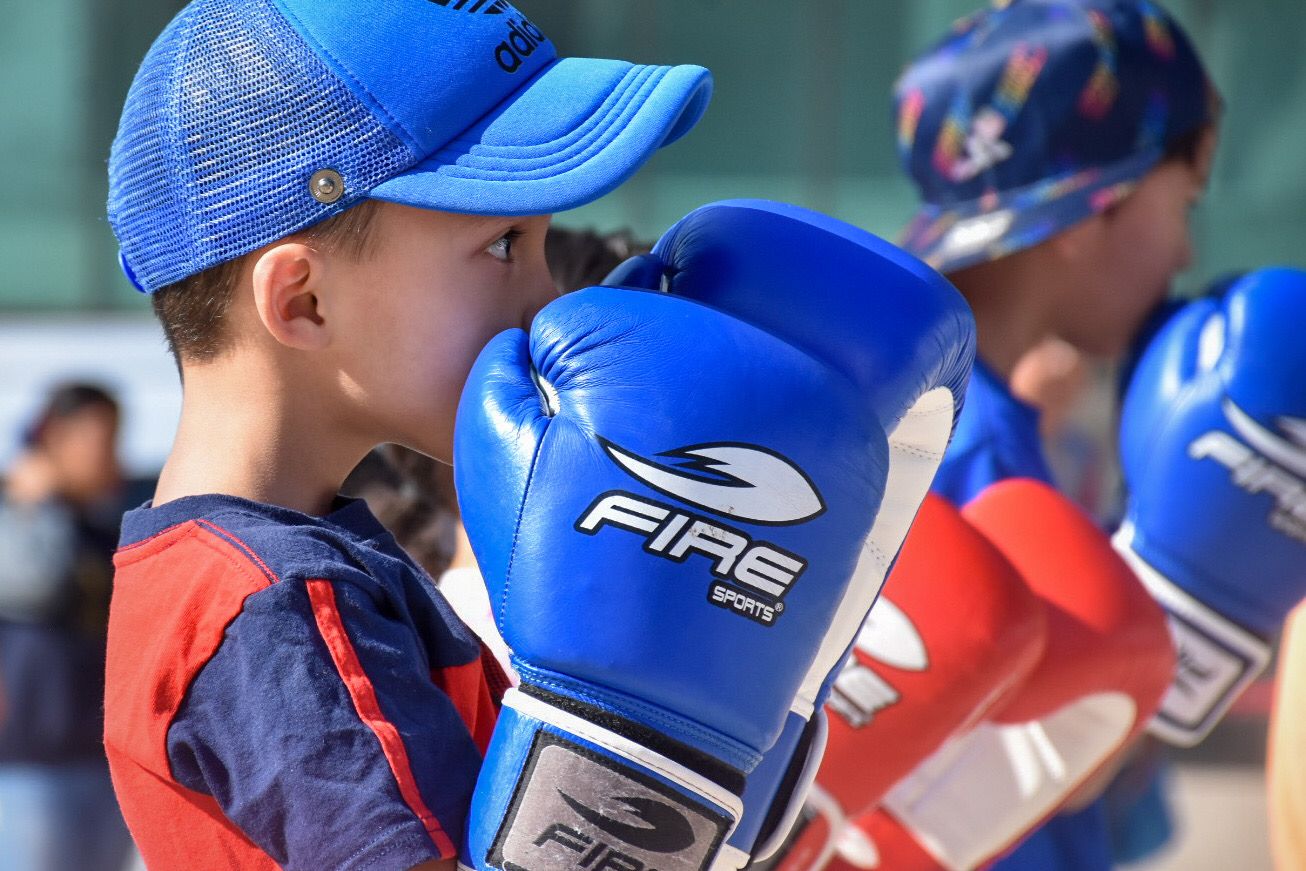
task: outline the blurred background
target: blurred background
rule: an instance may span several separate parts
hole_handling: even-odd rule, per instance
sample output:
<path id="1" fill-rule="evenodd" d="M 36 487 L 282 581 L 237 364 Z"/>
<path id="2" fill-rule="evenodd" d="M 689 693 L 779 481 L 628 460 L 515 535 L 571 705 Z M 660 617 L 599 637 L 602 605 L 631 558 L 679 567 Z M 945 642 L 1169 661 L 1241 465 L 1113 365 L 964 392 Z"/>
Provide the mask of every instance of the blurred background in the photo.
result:
<path id="1" fill-rule="evenodd" d="M 782 199 L 814 207 L 893 239 L 912 211 L 915 197 L 897 166 L 888 95 L 901 65 L 943 34 L 954 19 L 977 8 L 975 0 L 541 0 L 521 4 L 564 54 L 703 64 L 714 72 L 718 90 L 706 118 L 685 141 L 659 155 L 630 183 L 598 203 L 556 218 L 564 226 L 630 230 L 649 240 L 691 208 L 714 199 L 742 196 Z M 113 390 L 122 405 L 120 453 L 125 476 L 146 489 L 168 450 L 179 406 L 177 377 L 144 299 L 116 269 L 116 247 L 104 217 L 105 163 L 126 88 L 150 41 L 182 4 L 176 0 L 51 0 L 10 5 L 0 44 L 0 160 L 8 168 L 0 210 L 0 476 L 21 450 L 21 434 L 52 384 L 72 378 L 88 379 Z M 1187 29 L 1226 100 L 1220 146 L 1208 195 L 1193 217 L 1198 258 L 1177 289 L 1189 293 L 1228 271 L 1273 263 L 1306 265 L 1306 65 L 1299 60 L 1306 33 L 1306 8 L 1300 0 L 1171 0 L 1165 4 Z M 1216 737 L 1184 757 L 1177 771 L 1180 840 L 1170 852 L 1146 868 L 1268 868 L 1261 775 L 1269 685 L 1254 687 Z M 1113 403 L 1091 387 L 1069 417 L 1092 451 L 1105 451 L 1108 480 Z M 1102 389 L 1110 373 L 1094 372 L 1089 381 Z"/>
<path id="2" fill-rule="evenodd" d="M 718 83 L 713 106 L 690 138 L 658 155 L 635 179 L 596 204 L 558 217 L 560 225 L 628 228 L 650 239 L 694 206 L 723 197 L 750 196 L 796 201 L 893 238 L 913 209 L 913 193 L 897 167 L 888 93 L 903 62 L 941 35 L 953 20 L 979 6 L 972 0 L 663 0 L 551 0 L 522 4 L 563 53 L 702 64 L 712 69 Z M 51 0 L 14 6 L 0 41 L 0 157 L 8 168 L 0 217 L 0 426 L 35 402 L 49 366 L 105 369 L 94 373 L 125 388 L 125 460 L 130 472 L 146 473 L 163 456 L 170 436 L 165 413 L 176 386 L 159 344 L 149 339 L 148 303 L 119 275 L 115 244 L 104 217 L 105 162 L 126 88 L 149 42 L 182 4 L 177 0 Z M 1296 63 L 1306 32 L 1306 12 L 1299 0 L 1176 0 L 1166 4 L 1189 31 L 1225 98 L 1225 115 L 1210 194 L 1194 216 L 1199 258 L 1180 286 L 1190 290 L 1229 270 L 1278 262 L 1302 262 L 1306 223 L 1306 164 L 1300 144 L 1306 133 L 1306 64 Z M 2 466 L 13 446 L 0 446 Z"/>

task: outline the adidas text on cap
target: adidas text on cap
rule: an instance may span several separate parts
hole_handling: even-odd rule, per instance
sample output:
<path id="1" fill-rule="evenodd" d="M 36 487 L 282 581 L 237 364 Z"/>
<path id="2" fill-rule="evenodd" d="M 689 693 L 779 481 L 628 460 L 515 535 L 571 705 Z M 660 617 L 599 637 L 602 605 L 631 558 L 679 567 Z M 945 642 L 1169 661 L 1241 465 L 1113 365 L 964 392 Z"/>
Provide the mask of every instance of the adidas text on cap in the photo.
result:
<path id="1" fill-rule="evenodd" d="M 712 88 L 710 73 L 697 66 L 643 66 L 612 60 L 557 58 L 553 45 L 533 23 L 505 0 L 194 0 L 172 21 L 151 47 L 129 91 L 110 159 L 109 218 L 119 242 L 124 271 L 148 293 L 318 223 L 369 197 L 429 209 L 488 215 L 546 214 L 583 205 L 620 185 L 656 150 L 685 134 L 705 110 Z"/>

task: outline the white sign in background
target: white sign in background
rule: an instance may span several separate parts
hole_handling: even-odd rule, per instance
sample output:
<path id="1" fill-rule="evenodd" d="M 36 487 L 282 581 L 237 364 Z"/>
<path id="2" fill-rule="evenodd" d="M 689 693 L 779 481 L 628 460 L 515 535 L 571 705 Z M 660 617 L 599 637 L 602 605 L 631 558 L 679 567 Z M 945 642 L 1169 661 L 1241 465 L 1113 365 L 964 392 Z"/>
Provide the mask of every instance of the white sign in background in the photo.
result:
<path id="1" fill-rule="evenodd" d="M 121 458 L 128 476 L 147 477 L 158 473 L 173 441 L 181 407 L 181 392 L 177 372 L 156 321 L 134 317 L 99 316 L 83 319 L 0 318 L 0 476 L 21 447 L 21 433 L 33 419 L 51 386 L 68 380 L 89 381 L 104 386 L 116 394 L 123 408 Z"/>

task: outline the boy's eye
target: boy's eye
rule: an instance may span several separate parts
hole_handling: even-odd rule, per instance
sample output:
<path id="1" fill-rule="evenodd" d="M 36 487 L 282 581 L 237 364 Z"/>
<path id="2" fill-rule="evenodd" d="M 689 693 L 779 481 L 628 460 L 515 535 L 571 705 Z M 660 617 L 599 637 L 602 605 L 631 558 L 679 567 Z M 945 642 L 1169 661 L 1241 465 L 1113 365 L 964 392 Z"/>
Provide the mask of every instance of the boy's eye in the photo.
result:
<path id="1" fill-rule="evenodd" d="M 516 230 L 510 230 L 485 249 L 493 257 L 503 262 L 510 262 L 512 258 L 512 254 L 514 243 L 521 234 Z"/>

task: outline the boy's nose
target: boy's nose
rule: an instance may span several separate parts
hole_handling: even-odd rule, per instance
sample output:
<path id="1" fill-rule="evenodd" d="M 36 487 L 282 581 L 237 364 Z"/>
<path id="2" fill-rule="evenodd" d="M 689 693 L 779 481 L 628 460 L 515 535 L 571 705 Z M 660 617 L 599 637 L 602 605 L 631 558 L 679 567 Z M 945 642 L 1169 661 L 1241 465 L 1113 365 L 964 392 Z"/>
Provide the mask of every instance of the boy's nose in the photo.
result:
<path id="1" fill-rule="evenodd" d="M 1185 231 L 1178 255 L 1177 272 L 1182 272 L 1188 269 L 1192 264 L 1194 257 L 1194 247 L 1191 229 Z"/>
<path id="2" fill-rule="evenodd" d="M 542 265 L 531 274 L 530 288 L 525 295 L 525 307 L 523 313 L 523 327 L 528 328 L 535 315 L 543 308 L 560 295 L 546 266 Z"/>

